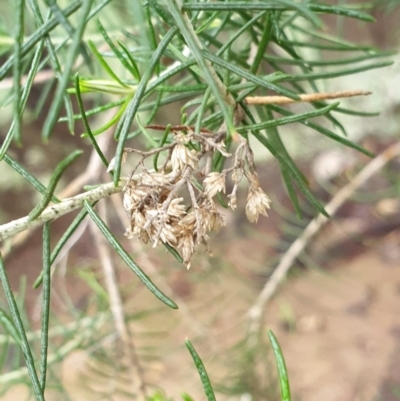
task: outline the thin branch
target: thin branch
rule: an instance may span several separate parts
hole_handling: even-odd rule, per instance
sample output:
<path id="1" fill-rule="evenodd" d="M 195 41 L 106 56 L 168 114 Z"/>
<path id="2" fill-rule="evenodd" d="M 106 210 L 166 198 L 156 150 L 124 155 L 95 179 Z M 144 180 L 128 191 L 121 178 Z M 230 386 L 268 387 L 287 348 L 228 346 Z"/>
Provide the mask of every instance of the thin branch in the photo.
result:
<path id="1" fill-rule="evenodd" d="M 32 221 L 30 220 L 28 216 L 9 222 L 0 226 L 0 241 L 3 241 L 8 238 L 13 236 L 18 233 L 43 224 L 48 221 L 56 219 L 77 209 L 83 206 L 85 200 L 92 203 L 101 199 L 122 191 L 125 182 L 123 181 L 116 187 L 111 183 L 104 184 L 90 191 L 78 195 L 74 197 L 65 199 L 59 203 L 46 208 L 38 218 Z"/>
<path id="2" fill-rule="evenodd" d="M 196 223 L 197 243 L 200 243 L 202 237 L 201 232 L 201 221 L 199 213 L 199 209 L 194 191 L 192 184 L 188 181 L 186 183 L 191 200 L 193 209 L 195 214 Z"/>
<path id="3" fill-rule="evenodd" d="M 247 313 L 249 322 L 248 340 L 250 345 L 255 345 L 255 341 L 260 331 L 264 310 L 266 305 L 286 276 L 296 259 L 305 248 L 311 239 L 330 219 L 320 214 L 310 222 L 303 232 L 293 243 L 282 258 L 280 262 L 267 282 L 253 305 Z M 326 212 L 332 217 L 338 210 L 352 195 L 356 190 L 382 168 L 391 160 L 400 155 L 400 142 L 389 147 L 366 166 L 345 186 L 338 192 L 325 208 Z"/>
<path id="4" fill-rule="evenodd" d="M 195 126 L 179 125 L 174 125 L 176 126 L 171 126 L 170 129 L 171 132 L 176 131 L 186 131 L 184 132 L 191 131 L 195 132 Z M 165 131 L 167 127 L 166 125 L 155 124 L 146 125 L 145 129 L 146 128 L 156 130 L 158 130 Z M 200 132 L 202 133 L 215 135 L 213 132 L 205 128 L 200 128 Z"/>
<path id="5" fill-rule="evenodd" d="M 330 99 L 334 99 L 351 97 L 360 96 L 366 96 L 372 93 L 368 91 L 356 90 L 351 91 L 342 91 L 330 93 L 323 93 L 303 94 L 299 95 L 301 99 L 296 100 L 283 96 L 264 96 L 246 97 L 245 100 L 247 104 L 252 105 L 283 104 L 302 102 L 309 102 L 320 101 Z"/>
<path id="6" fill-rule="evenodd" d="M 93 149 L 88 163 L 84 172 L 83 172 L 72 181 L 62 190 L 57 195 L 60 199 L 70 197 L 78 194 L 82 187 L 86 184 L 97 180 L 102 171 L 102 163 L 95 149 Z M 1 252 L 5 260 L 13 250 L 14 250 L 25 242 L 34 231 L 35 230 L 23 231 L 14 236 L 14 237 L 5 243 L 1 248 Z M 109 144 L 113 135 L 113 130 L 109 129 L 99 137 L 97 142 L 101 150 L 104 152 L 109 148 Z M 108 119 L 112 117 L 114 111 L 110 110 L 105 114 L 104 119 Z M 1 240 L 1 233 L 0 235 L 0 242 Z"/>
<path id="7" fill-rule="evenodd" d="M 135 153 L 139 154 L 143 156 L 143 158 L 146 158 L 153 155 L 163 152 L 163 151 L 171 149 L 176 146 L 177 142 L 175 141 L 170 144 L 166 145 L 162 147 L 153 149 L 149 151 L 142 151 L 137 149 L 131 148 L 124 148 L 124 152 L 131 153 Z"/>

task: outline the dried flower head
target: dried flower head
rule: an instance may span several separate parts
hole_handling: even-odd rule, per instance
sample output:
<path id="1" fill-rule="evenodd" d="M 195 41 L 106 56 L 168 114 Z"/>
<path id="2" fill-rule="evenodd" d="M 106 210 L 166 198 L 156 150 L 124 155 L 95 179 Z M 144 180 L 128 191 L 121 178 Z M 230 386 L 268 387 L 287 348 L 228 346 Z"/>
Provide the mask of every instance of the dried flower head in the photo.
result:
<path id="1" fill-rule="evenodd" d="M 251 185 L 249 189 L 247 200 L 246 209 L 245 208 L 247 218 L 251 222 L 257 222 L 260 214 L 267 216 L 267 211 L 270 207 L 271 201 L 270 199 L 260 187 L 258 186 Z"/>
<path id="2" fill-rule="evenodd" d="M 203 183 L 204 190 L 204 194 L 211 199 L 212 198 L 219 192 L 221 192 L 225 193 L 225 187 L 226 189 L 225 181 L 226 175 L 222 173 L 214 172 L 210 172 L 204 180 Z"/>
<path id="3" fill-rule="evenodd" d="M 220 172 L 211 172 L 212 156 L 218 152 L 227 157 L 232 156 L 227 151 L 221 135 L 208 132 L 195 133 L 189 126 L 187 129 L 173 131 L 174 136 L 172 142 L 167 142 L 163 147 L 145 152 L 128 148 L 124 151 L 142 155 L 134 171 L 141 170 L 141 172 L 130 178 L 125 186 L 123 203 L 130 219 L 130 225 L 124 234 L 129 238 L 136 238 L 145 243 L 151 243 L 154 247 L 162 243 L 177 249 L 188 269 L 197 244 L 204 244 L 209 253 L 208 236 L 211 231 L 217 231 L 226 224 L 223 216 L 215 206 L 213 199 L 218 193 L 225 193 L 227 176 L 231 176 L 234 186 L 229 198 L 229 205 L 234 211 L 237 206 L 237 198 L 236 194 L 239 182 L 246 176 L 250 186 L 246 208 L 247 217 L 252 222 L 256 222 L 260 214 L 266 215 L 271 201 L 259 186 L 252 153 L 247 142 L 243 139 L 235 152 L 233 165 Z M 168 153 L 163 165 L 156 171 L 150 172 L 145 168 L 144 159 L 163 152 Z M 199 162 L 204 156 L 206 160 L 200 169 Z M 183 189 L 187 191 L 188 197 L 181 196 Z M 197 150 L 190 150 L 191 143 L 195 145 Z"/>
<path id="4" fill-rule="evenodd" d="M 198 163 L 198 159 L 195 154 L 195 153 L 188 149 L 184 144 L 178 143 L 174 148 L 172 152 L 171 158 L 171 162 L 173 171 L 183 171 L 186 166 L 190 166 L 194 171 L 196 168 Z"/>
<path id="5" fill-rule="evenodd" d="M 199 218 L 197 222 L 197 226 L 202 237 L 201 240 L 203 240 L 207 232 L 212 231 L 217 231 L 221 228 L 226 225 L 225 219 L 222 215 L 216 208 L 214 203 L 211 199 L 207 199 L 200 205 L 198 210 Z"/>

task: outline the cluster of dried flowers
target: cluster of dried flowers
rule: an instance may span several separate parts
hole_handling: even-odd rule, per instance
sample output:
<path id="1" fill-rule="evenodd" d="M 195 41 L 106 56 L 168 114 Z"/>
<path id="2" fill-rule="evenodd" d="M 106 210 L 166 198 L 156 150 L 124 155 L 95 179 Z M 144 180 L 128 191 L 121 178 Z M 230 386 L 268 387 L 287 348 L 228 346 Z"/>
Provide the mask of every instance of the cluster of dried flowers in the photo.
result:
<path id="1" fill-rule="evenodd" d="M 254 165 L 252 152 L 246 140 L 242 138 L 234 154 L 233 165 L 220 172 L 211 171 L 213 157 L 218 151 L 227 158 L 233 156 L 226 151 L 222 135 L 206 131 L 196 134 L 188 126 L 171 130 L 173 136 L 171 142 L 164 146 L 147 152 L 129 148 L 125 149 L 126 153 L 133 152 L 141 155 L 141 159 L 132 173 L 124 188 L 124 207 L 132 221 L 125 234 L 129 239 L 135 237 L 146 243 L 151 242 L 154 247 L 161 242 L 177 250 L 188 268 L 197 244 L 204 244 L 208 250 L 208 232 L 217 231 L 225 224 L 224 217 L 216 207 L 214 197 L 219 193 L 226 193 L 226 178 L 230 173 L 233 184 L 233 190 L 228 196 L 230 207 L 234 210 L 237 205 L 237 194 L 238 185 L 244 177 L 249 181 L 249 188 L 246 207 L 246 214 L 249 221 L 257 222 L 260 214 L 267 216 L 267 210 L 270 206 L 270 200 L 260 187 Z M 166 154 L 164 164 L 155 171 L 150 171 L 144 167 L 144 160 L 151 156 L 157 157 L 161 154 Z"/>

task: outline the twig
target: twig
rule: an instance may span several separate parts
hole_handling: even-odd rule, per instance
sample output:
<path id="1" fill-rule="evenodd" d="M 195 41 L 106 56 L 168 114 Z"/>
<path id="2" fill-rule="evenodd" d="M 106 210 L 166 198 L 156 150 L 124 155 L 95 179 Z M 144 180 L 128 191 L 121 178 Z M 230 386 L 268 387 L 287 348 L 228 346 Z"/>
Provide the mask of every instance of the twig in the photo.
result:
<path id="1" fill-rule="evenodd" d="M 171 126 L 170 129 L 171 132 L 178 131 L 195 131 L 195 126 L 179 125 L 175 125 L 177 126 Z M 165 131 L 167 127 L 166 125 L 152 124 L 149 125 L 146 125 L 145 129 L 146 128 L 150 129 L 157 130 Z M 210 134 L 215 135 L 213 132 L 205 128 L 200 128 L 200 132 L 204 134 Z"/>
<path id="2" fill-rule="evenodd" d="M 114 194 L 122 191 L 124 185 L 124 181 L 116 187 L 111 183 L 104 184 L 90 191 L 78 195 L 74 197 L 65 199 L 59 203 L 46 208 L 40 216 L 36 220 L 31 221 L 28 216 L 9 222 L 0 226 L 0 241 L 4 241 L 6 239 L 13 236 L 18 233 L 43 224 L 48 221 L 56 219 L 78 208 L 82 207 L 85 200 L 91 203 Z"/>
<path id="3" fill-rule="evenodd" d="M 196 224 L 197 239 L 197 243 L 200 243 L 201 237 L 202 239 L 201 232 L 201 226 L 202 226 L 200 217 L 199 213 L 199 209 L 194 191 L 192 184 L 188 181 L 186 183 L 191 200 L 193 209 L 195 214 Z"/>
<path id="4" fill-rule="evenodd" d="M 351 91 L 342 91 L 330 93 L 323 93 L 303 94 L 299 95 L 301 99 L 296 100 L 283 96 L 264 96 L 246 97 L 245 100 L 247 104 L 252 105 L 283 104 L 302 102 L 311 102 L 325 100 L 330 99 L 345 98 L 349 97 L 362 96 L 370 95 L 372 93 L 368 91 L 356 90 Z"/>
<path id="5" fill-rule="evenodd" d="M 247 314 L 249 322 L 248 337 L 249 345 L 253 345 L 259 333 L 264 310 L 266 305 L 286 276 L 294 261 L 305 248 L 310 240 L 330 219 L 320 214 L 310 222 L 301 235 L 294 241 L 285 254 L 260 293 L 252 307 L 249 310 Z M 373 175 L 381 169 L 392 159 L 400 155 L 400 141 L 388 148 L 368 164 L 345 186 L 338 192 L 325 208 L 326 212 L 332 217 L 338 210 L 355 191 Z"/>
<path id="6" fill-rule="evenodd" d="M 119 290 L 115 268 L 110 252 L 108 244 L 92 220 L 90 227 L 103 269 L 104 277 L 107 290 L 109 296 L 110 306 L 114 319 L 115 326 L 119 337 L 122 342 L 123 350 L 123 354 L 119 357 L 127 357 L 130 372 L 129 376 L 132 384 L 134 393 L 139 401 L 146 401 L 146 388 L 142 373 L 135 350 L 131 334 L 127 325 L 122 298 Z M 99 214 L 106 223 L 106 215 L 105 202 L 99 203 Z"/>
<path id="7" fill-rule="evenodd" d="M 175 141 L 170 144 L 166 145 L 162 147 L 153 149 L 149 151 L 142 151 L 137 149 L 131 148 L 124 148 L 124 152 L 131 153 L 135 153 L 140 154 L 144 158 L 163 152 L 163 151 L 171 149 L 176 146 L 177 142 Z"/>
<path id="8" fill-rule="evenodd" d="M 73 196 L 79 192 L 84 185 L 93 180 L 96 180 L 102 170 L 102 162 L 94 148 L 93 149 L 87 166 L 84 172 L 78 176 L 72 181 L 62 190 L 57 195 L 60 199 Z M 7 243 L 2 247 L 1 252 L 4 259 L 9 255 L 11 251 L 25 242 L 34 231 L 34 230 L 20 232 L 16 235 Z M 98 138 L 98 144 L 103 152 L 109 147 L 109 143 L 113 135 L 113 130 L 109 129 L 102 135 Z M 110 109 L 104 117 L 107 121 L 114 114 Z M 1 234 L 0 236 L 0 242 L 1 240 Z"/>

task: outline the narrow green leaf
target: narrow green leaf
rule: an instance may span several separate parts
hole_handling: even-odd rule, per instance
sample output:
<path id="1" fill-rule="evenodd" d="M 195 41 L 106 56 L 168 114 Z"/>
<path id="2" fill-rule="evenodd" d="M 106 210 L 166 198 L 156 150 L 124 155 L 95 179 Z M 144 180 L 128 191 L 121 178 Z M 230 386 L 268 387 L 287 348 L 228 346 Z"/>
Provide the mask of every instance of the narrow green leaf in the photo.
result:
<path id="1" fill-rule="evenodd" d="M 141 122 L 138 115 L 136 115 L 135 120 L 135 121 L 144 137 L 145 137 L 148 143 L 152 148 L 156 148 L 157 146 L 157 142 L 150 134 L 147 130 L 146 128 Z"/>
<path id="2" fill-rule="evenodd" d="M 292 182 L 290 171 L 287 166 L 281 163 L 280 162 L 280 166 L 282 177 L 284 181 L 288 194 L 289 197 L 294 207 L 297 216 L 300 221 L 303 217 L 303 215 L 294 186 Z"/>
<path id="3" fill-rule="evenodd" d="M 369 22 L 373 22 L 376 20 L 369 15 L 352 9 L 342 7 L 330 6 L 319 4 L 309 3 L 302 7 L 298 3 L 278 1 L 275 3 L 253 2 L 238 2 L 230 1 L 228 2 L 217 1 L 213 2 L 199 2 L 185 3 L 183 7 L 185 11 L 196 11 L 200 10 L 209 11 L 258 11 L 266 10 L 287 11 L 293 11 L 296 9 L 301 12 L 306 7 L 313 12 L 317 12 L 341 15 L 362 20 Z M 311 16 L 310 13 L 304 16 Z M 279 3 L 286 3 L 284 4 L 277 4 Z"/>
<path id="4" fill-rule="evenodd" d="M 200 131 L 202 127 L 203 121 L 203 117 L 208 106 L 208 101 L 211 93 L 211 89 L 209 88 L 208 87 L 204 93 L 201 104 L 197 110 L 196 109 L 197 116 L 195 128 L 195 133 L 200 135 Z"/>
<path id="5" fill-rule="evenodd" d="M 0 309 L 0 323 L 3 327 L 4 328 L 6 333 L 11 337 L 16 344 L 20 344 L 21 340 L 15 325 L 9 315 L 1 308 Z"/>
<path id="6" fill-rule="evenodd" d="M 49 7 L 49 9 L 54 16 L 58 19 L 59 23 L 64 29 L 68 35 L 68 36 L 72 38 L 74 33 L 74 29 L 68 19 L 64 15 L 62 11 L 56 1 L 50 0 L 45 0 L 45 1 Z M 85 46 L 82 41 L 80 44 L 80 52 L 89 68 L 92 69 L 92 64 L 89 55 Z"/>
<path id="7" fill-rule="evenodd" d="M 166 142 L 167 139 L 170 132 L 171 126 L 171 124 L 168 124 L 158 145 L 159 148 L 163 147 Z M 160 153 L 156 153 L 153 159 L 153 166 L 156 172 L 157 170 L 158 172 L 158 158 Z"/>
<path id="8" fill-rule="evenodd" d="M 86 131 L 87 135 L 88 135 L 97 154 L 98 154 L 104 165 L 108 168 L 109 163 L 98 145 L 97 142 L 94 137 L 85 113 L 83 102 L 81 97 L 79 81 L 79 76 L 80 75 L 76 74 L 75 79 L 75 87 L 76 95 L 78 103 L 79 111 L 81 112 L 82 118 Z"/>
<path id="9" fill-rule="evenodd" d="M 40 202 L 29 214 L 29 220 L 35 220 L 40 215 L 47 206 L 51 200 L 55 189 L 59 180 L 67 167 L 69 167 L 84 151 L 78 150 L 72 153 L 60 162 L 57 166 L 50 180 L 49 185 L 47 189 L 45 194 Z"/>
<path id="10" fill-rule="evenodd" d="M 82 222 L 88 213 L 86 209 L 82 209 L 64 233 L 54 248 L 51 254 L 50 259 L 50 263 L 52 266 L 57 257 L 66 243 L 76 230 Z M 33 288 L 38 288 L 42 284 L 43 280 L 43 269 L 40 274 L 33 284 Z M 93 206 L 98 202 L 96 202 L 91 205 Z"/>
<path id="11" fill-rule="evenodd" d="M 121 99 L 123 100 L 119 100 L 102 105 L 86 111 L 86 117 L 92 116 L 98 114 L 102 112 L 121 105 L 125 102 L 125 99 Z M 74 120 L 78 120 L 82 119 L 82 115 L 80 114 L 76 114 L 72 116 Z M 67 117 L 60 117 L 58 121 L 59 122 L 63 122 L 67 121 Z"/>
<path id="12" fill-rule="evenodd" d="M 104 125 L 93 131 L 92 132 L 92 136 L 96 136 L 104 132 L 118 122 L 126 109 L 129 103 L 132 98 L 132 95 L 128 95 L 123 101 L 122 105 L 114 116 L 105 123 Z M 87 132 L 81 135 L 81 137 L 87 137 L 89 136 Z"/>
<path id="13" fill-rule="evenodd" d="M 352 64 L 365 61 L 376 58 L 380 58 L 393 56 L 395 54 L 389 51 L 387 52 L 383 52 L 371 54 L 369 53 L 361 56 L 351 57 L 340 59 L 336 59 L 338 58 L 328 60 L 324 59 L 320 60 L 307 60 L 299 58 L 291 58 L 283 57 L 267 54 L 262 55 L 263 59 L 281 64 L 298 65 L 302 65 L 307 67 L 318 66 L 324 67 L 340 65 Z"/>
<path id="14" fill-rule="evenodd" d="M 102 233 L 110 243 L 117 252 L 121 258 L 128 266 L 138 277 L 149 290 L 160 300 L 169 307 L 173 309 L 178 309 L 178 307 L 175 302 L 174 302 L 159 290 L 150 279 L 143 271 L 133 260 L 131 257 L 122 246 L 103 221 L 94 210 L 86 200 L 84 203 L 84 205 L 87 211 L 91 218 L 95 223 Z"/>
<path id="15" fill-rule="evenodd" d="M 165 98 L 159 103 L 159 107 L 173 103 L 193 97 L 193 94 L 189 93 L 182 93 L 184 94 L 180 94 L 171 96 Z M 149 102 L 151 103 L 146 103 L 140 106 L 138 111 L 147 111 L 153 109 L 156 103 L 157 102 Z"/>
<path id="16" fill-rule="evenodd" d="M 157 48 L 157 40 L 155 28 L 154 29 L 152 18 L 149 1 L 144 4 L 144 12 L 146 21 L 146 25 L 148 29 L 148 38 L 150 46 L 153 51 Z M 155 72 L 157 76 L 160 74 L 160 62 L 158 62 L 155 67 Z M 139 73 L 137 80 L 139 81 L 140 79 L 140 75 Z M 124 47 L 124 45 L 121 46 Z M 129 55 L 129 50 L 128 53 Z"/>
<path id="17" fill-rule="evenodd" d="M 45 40 L 49 55 L 43 58 L 42 62 L 39 67 L 39 70 L 43 69 L 47 64 L 50 59 L 55 75 L 59 81 L 61 80 L 62 70 L 57 55 L 57 51 L 67 44 L 69 37 L 68 37 L 61 41 L 59 45 L 55 48 L 49 36 L 46 36 Z M 74 121 L 72 105 L 70 97 L 66 94 L 63 97 L 64 106 L 66 110 L 67 117 L 63 120 L 68 122 L 68 129 L 72 135 L 74 132 Z M 37 0 L 28 0 L 32 9 L 38 24 L 40 26 L 44 24 L 40 9 L 37 3 Z M 44 102 L 48 95 L 47 91 L 51 86 L 46 85 L 40 96 L 41 101 L 37 102 L 36 110 L 41 110 L 42 106 L 40 103 Z M 92 10 L 93 11 L 89 14 L 88 21 L 107 4 L 112 0 L 105 0 Z"/>
<path id="18" fill-rule="evenodd" d="M 311 3 L 307 5 L 312 11 L 317 12 L 332 14 L 344 16 L 361 20 L 368 22 L 377 22 L 371 15 L 360 12 L 354 9 L 342 7 L 325 5 L 321 4 L 311 4 Z"/>
<path id="19" fill-rule="evenodd" d="M 280 346 L 274 334 L 271 330 L 268 330 L 268 333 L 275 357 L 276 362 L 278 371 L 280 385 L 281 391 L 281 401 L 290 401 L 291 399 L 289 381 L 285 362 L 283 354 Z"/>
<path id="20" fill-rule="evenodd" d="M 219 203 L 223 208 L 228 209 L 229 207 L 228 203 L 225 200 L 220 192 L 218 193 L 217 194 L 217 199 Z M 222 169 L 223 165 L 223 163 L 221 166 Z"/>
<path id="21" fill-rule="evenodd" d="M 127 61 L 127 63 L 130 67 L 128 69 L 136 80 L 137 80 L 138 83 L 140 81 L 141 75 L 138 67 L 135 60 L 134 60 L 129 51 L 129 50 L 121 41 L 117 40 L 118 43 L 124 53 L 129 61 L 129 64 Z"/>
<path id="22" fill-rule="evenodd" d="M 44 43 L 42 40 L 38 45 L 31 63 L 31 67 L 29 70 L 26 82 L 22 90 L 20 102 L 19 113 L 18 115 L 14 113 L 13 120 L 5 139 L 4 140 L 0 150 L 0 160 L 2 160 L 5 155 L 8 148 L 11 142 L 15 132 L 17 120 L 22 118 L 23 113 L 25 109 L 26 103 L 38 69 L 38 65 L 40 61 L 42 54 Z"/>
<path id="23" fill-rule="evenodd" d="M 270 127 L 268 130 L 268 137 L 272 146 L 273 146 L 276 152 L 281 155 L 281 158 L 285 160 L 286 164 L 279 162 L 280 166 L 282 177 L 286 186 L 288 193 L 290 199 L 295 209 L 297 215 L 299 219 L 302 219 L 302 210 L 301 210 L 296 192 L 292 182 L 291 174 L 288 165 L 290 165 L 292 170 L 297 171 L 298 175 L 302 177 L 302 181 L 306 184 L 308 183 L 306 178 L 297 167 L 287 151 L 280 137 L 277 127 Z M 258 108 L 257 110 L 259 115 L 261 119 L 266 119 L 271 120 L 273 117 L 269 107 L 264 113 L 264 108 Z"/>
<path id="24" fill-rule="evenodd" d="M 202 31 L 207 29 L 212 25 L 214 21 L 219 19 L 220 14 L 217 10 L 216 12 L 214 12 L 203 22 L 197 27 L 195 31 L 198 36 Z M 193 20 L 192 23 L 194 23 Z"/>
<path id="25" fill-rule="evenodd" d="M 260 43 L 258 44 L 257 51 L 256 55 L 254 59 L 253 64 L 250 69 L 251 74 L 256 74 L 268 46 L 271 36 L 272 26 L 271 15 L 272 13 L 268 12 L 265 16 L 264 28 L 262 32 Z"/>
<path id="26" fill-rule="evenodd" d="M 186 345 L 192 357 L 202 382 L 204 391 L 208 401 L 216 401 L 215 395 L 205 367 L 200 357 L 190 341 L 186 338 Z"/>
<path id="27" fill-rule="evenodd" d="M 174 256 L 179 263 L 183 264 L 183 260 L 178 251 L 167 243 L 163 243 L 163 244 L 168 251 L 169 252 Z"/>
<path id="28" fill-rule="evenodd" d="M 129 85 L 128 85 L 121 81 L 117 75 L 114 72 L 97 49 L 93 42 L 89 40 L 88 44 L 91 50 L 99 62 L 102 67 L 113 80 L 123 87 L 129 88 Z"/>
<path id="29" fill-rule="evenodd" d="M 39 379 L 41 388 L 43 389 L 43 394 L 46 387 L 47 364 L 48 346 L 49 325 L 50 311 L 51 276 L 50 246 L 50 222 L 46 222 L 43 227 L 43 283 L 42 302 L 41 325 L 41 340 L 40 369 L 40 375 Z"/>
<path id="30" fill-rule="evenodd" d="M 35 397 L 37 401 L 45 401 L 40 383 L 37 375 L 33 356 L 31 350 L 21 318 L 7 275 L 3 261 L 2 255 L 0 253 L 0 279 L 10 311 L 13 322 L 18 334 L 18 338 L 20 338 L 21 347 L 25 360 L 28 371 L 28 374 L 32 383 L 33 391 Z"/>
<path id="31" fill-rule="evenodd" d="M 182 13 L 182 5 L 180 0 L 165 0 L 169 10 L 186 42 L 202 72 L 206 81 L 209 85 L 224 117 L 227 128 L 228 134 L 232 133 L 234 128 L 232 124 L 232 118 L 231 113 L 234 111 L 229 109 L 235 106 L 231 97 L 215 72 L 205 58 L 205 52 L 201 48 L 201 44 L 194 30 L 186 13 Z"/>
<path id="32" fill-rule="evenodd" d="M 336 71 L 332 71 L 320 73 L 311 73 L 299 75 L 288 75 L 281 80 L 284 81 L 295 82 L 307 80 L 328 79 L 354 74 L 374 69 L 386 67 L 392 65 L 394 61 L 386 61 L 382 62 L 373 64 L 365 65 L 358 67 L 340 70 Z"/>
<path id="33" fill-rule="evenodd" d="M 223 43 L 219 40 L 212 36 L 206 32 L 205 32 L 200 35 L 203 39 L 205 42 L 205 48 L 209 48 L 211 45 L 214 46 L 218 49 L 219 49 L 223 46 L 225 42 Z M 233 46 L 231 46 L 231 50 L 230 55 L 233 61 L 239 66 L 248 70 L 250 67 L 245 59 L 232 50 Z M 241 26 L 237 28 L 240 30 Z"/>
<path id="34" fill-rule="evenodd" d="M 148 67 L 143 74 L 136 91 L 117 127 L 115 136 L 118 138 L 118 144 L 115 158 L 114 181 L 115 186 L 117 186 L 120 178 L 122 159 L 126 141 L 129 133 L 130 128 L 145 92 L 147 84 L 151 76 L 158 61 L 174 36 L 178 32 L 178 28 L 170 28 L 168 32 L 160 42 L 158 47 L 153 54 Z"/>
<path id="35" fill-rule="evenodd" d="M 266 12 L 260 12 L 243 25 L 240 29 L 236 30 L 234 34 L 230 36 L 228 40 L 220 47 L 216 53 L 217 57 L 223 54 L 232 44 L 235 40 L 252 26 L 259 19 L 266 14 L 264 13 Z"/>
<path id="36" fill-rule="evenodd" d="M 315 123 L 313 123 L 307 120 L 299 121 L 302 124 L 321 133 L 322 134 L 346 146 L 354 149 L 359 151 L 364 154 L 370 157 L 374 157 L 374 154 L 365 149 L 361 146 L 349 140 L 338 135 L 326 128 Z M 270 105 L 270 109 L 275 111 L 283 115 L 288 116 L 295 114 L 288 110 L 278 106 Z"/>
<path id="37" fill-rule="evenodd" d="M 228 63 L 224 60 L 204 50 L 204 57 L 210 61 L 223 68 L 228 70 L 249 81 L 271 90 L 295 100 L 299 100 L 300 98 L 297 94 L 285 88 L 272 83 L 267 80 L 269 79 L 263 79 L 253 74 L 238 66 Z M 287 75 L 282 74 L 282 78 Z M 276 79 L 276 74 L 273 78 Z"/>
<path id="38" fill-rule="evenodd" d="M 14 20 L 15 30 L 14 55 L 13 72 L 13 92 L 14 114 L 14 130 L 13 134 L 15 140 L 20 144 L 21 138 L 21 121 L 22 117 L 21 86 L 22 64 L 22 44 L 24 37 L 24 16 L 25 4 L 24 0 L 16 0 L 15 7 L 15 22 Z"/>
<path id="39" fill-rule="evenodd" d="M 83 5 L 79 18 L 77 27 L 74 34 L 73 39 L 67 54 L 66 61 L 64 65 L 64 69 L 48 114 L 43 126 L 42 137 L 46 142 L 48 140 L 58 119 L 58 116 L 65 93 L 65 91 L 69 82 L 71 70 L 75 61 L 76 56 L 79 50 L 82 37 L 86 24 L 88 15 L 92 6 L 93 0 L 86 0 Z"/>
<path id="40" fill-rule="evenodd" d="M 28 54 L 28 52 L 32 50 L 37 43 L 41 41 L 44 37 L 58 26 L 58 22 L 57 18 L 52 18 L 51 20 L 45 23 L 26 40 L 22 46 L 21 51 L 21 58 Z M 11 55 L 3 64 L 0 68 L 0 81 L 4 79 L 5 77 L 10 71 L 14 63 L 14 55 Z M 69 6 L 64 10 L 63 14 L 67 17 L 75 12 L 82 6 L 82 2 L 79 0 L 77 0 Z"/>
<path id="41" fill-rule="evenodd" d="M 39 192 L 43 195 L 46 193 L 46 187 L 35 177 L 21 165 L 14 159 L 9 155 L 7 154 L 6 153 L 3 160 L 25 179 Z M 51 199 L 51 201 L 55 203 L 59 203 L 61 201 L 53 195 Z"/>
<path id="42" fill-rule="evenodd" d="M 157 78 L 151 81 L 146 89 L 146 93 L 148 93 L 154 90 L 159 87 L 161 83 L 178 74 L 183 71 L 188 70 L 192 66 L 196 64 L 196 60 L 194 58 L 190 58 L 186 61 L 181 63 L 181 64 L 165 73 L 162 74 Z"/>
<path id="43" fill-rule="evenodd" d="M 290 171 L 291 176 L 297 184 L 304 195 L 315 208 L 326 217 L 330 217 L 329 216 L 323 207 L 314 196 L 308 187 L 308 184 L 303 175 L 297 168 L 294 163 L 291 159 L 283 158 L 275 149 L 271 144 L 269 140 L 257 130 L 252 130 L 252 134 L 262 145 L 266 147 L 277 160 L 282 164 L 287 166 Z M 254 122 L 254 119 L 247 105 L 242 102 L 241 105 L 247 116 Z"/>
<path id="44" fill-rule="evenodd" d="M 334 112 L 351 115 L 358 116 L 366 117 L 370 117 L 379 116 L 380 114 L 380 112 L 366 112 L 355 110 L 346 109 L 339 107 L 337 107 L 334 111 Z"/>
<path id="45" fill-rule="evenodd" d="M 353 52 L 356 51 L 367 51 L 376 52 L 376 49 L 370 46 L 360 45 L 333 45 L 322 43 L 318 43 L 310 40 L 306 41 L 285 40 L 281 39 L 278 45 L 284 45 L 288 46 L 288 45 L 297 47 L 301 47 L 317 49 L 329 51 L 340 51 L 338 52 L 349 51 Z"/>
<path id="46" fill-rule="evenodd" d="M 165 92 L 161 91 L 157 94 L 156 100 L 155 100 L 153 109 L 148 115 L 146 125 L 152 124 L 151 123 L 156 115 L 161 104 L 164 93 Z"/>
<path id="47" fill-rule="evenodd" d="M 240 134 L 249 130 L 254 131 L 258 131 L 270 127 L 274 127 L 291 123 L 298 122 L 302 121 L 325 114 L 336 107 L 340 102 L 336 102 L 323 108 L 300 114 L 294 114 L 287 117 L 280 118 L 274 119 L 264 122 L 241 127 L 238 127 L 237 130 Z"/>
<path id="48" fill-rule="evenodd" d="M 166 24 L 170 27 L 174 26 L 174 20 L 171 15 L 172 14 L 159 4 L 158 0 L 149 0 L 149 4 L 156 12 Z"/>

